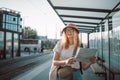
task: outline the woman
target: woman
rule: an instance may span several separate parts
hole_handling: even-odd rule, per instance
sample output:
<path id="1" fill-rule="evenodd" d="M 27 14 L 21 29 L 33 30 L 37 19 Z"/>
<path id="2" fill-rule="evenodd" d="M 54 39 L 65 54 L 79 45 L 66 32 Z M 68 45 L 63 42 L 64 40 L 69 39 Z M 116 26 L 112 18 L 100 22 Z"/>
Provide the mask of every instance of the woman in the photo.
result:
<path id="1" fill-rule="evenodd" d="M 74 49 L 80 47 L 81 41 L 80 43 L 79 35 L 79 31 L 74 24 L 68 24 L 62 31 L 62 39 L 59 41 L 57 43 L 53 50 L 54 51 L 54 55 L 52 64 L 52 68 L 50 69 L 52 69 L 50 72 L 51 74 L 51 71 L 53 70 L 53 66 L 55 70 L 55 67 L 64 66 L 64 65 L 71 66 L 73 70 L 72 74 L 73 75 L 69 77 L 62 79 L 64 78 L 57 77 L 57 80 L 82 80 L 82 78 L 81 73 L 79 69 L 80 69 L 80 66 L 78 61 L 76 61 L 74 57 L 72 57 Z M 93 58 L 90 58 L 90 63 L 81 62 L 82 68 L 82 69 L 86 69 L 89 68 L 90 65 L 94 63 L 95 63 L 95 57 L 91 57 Z M 54 79 L 49 79 L 52 80 Z"/>

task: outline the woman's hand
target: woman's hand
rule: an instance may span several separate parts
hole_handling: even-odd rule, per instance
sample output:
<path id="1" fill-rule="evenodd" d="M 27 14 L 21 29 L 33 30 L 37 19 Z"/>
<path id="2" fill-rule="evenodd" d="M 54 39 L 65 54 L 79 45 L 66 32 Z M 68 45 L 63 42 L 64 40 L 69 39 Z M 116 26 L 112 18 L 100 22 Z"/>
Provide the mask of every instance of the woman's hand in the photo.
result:
<path id="1" fill-rule="evenodd" d="M 96 62 L 96 58 L 97 57 L 93 56 L 92 57 L 91 56 L 89 60 L 91 64 L 94 64 Z"/>
<path id="2" fill-rule="evenodd" d="M 70 57 L 72 58 L 69 58 L 65 60 L 65 64 L 73 64 L 75 62 L 75 58 L 74 57 Z"/>
<path id="3" fill-rule="evenodd" d="M 82 69 L 85 70 L 89 68 L 92 63 L 93 65 L 96 61 L 96 57 L 94 56 L 93 56 L 89 58 L 90 63 L 82 62 Z"/>

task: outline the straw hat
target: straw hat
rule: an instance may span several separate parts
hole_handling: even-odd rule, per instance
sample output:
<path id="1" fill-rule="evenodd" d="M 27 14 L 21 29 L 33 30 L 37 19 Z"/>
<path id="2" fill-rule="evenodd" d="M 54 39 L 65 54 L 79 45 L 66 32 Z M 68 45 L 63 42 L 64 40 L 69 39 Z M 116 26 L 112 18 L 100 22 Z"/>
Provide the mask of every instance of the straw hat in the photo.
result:
<path id="1" fill-rule="evenodd" d="M 79 34 L 79 30 L 77 29 L 75 24 L 70 24 L 72 23 L 68 24 L 67 23 L 66 27 L 63 28 L 62 32 L 63 34 L 63 30 L 64 32 L 66 28 L 71 28 L 75 29 Z"/>

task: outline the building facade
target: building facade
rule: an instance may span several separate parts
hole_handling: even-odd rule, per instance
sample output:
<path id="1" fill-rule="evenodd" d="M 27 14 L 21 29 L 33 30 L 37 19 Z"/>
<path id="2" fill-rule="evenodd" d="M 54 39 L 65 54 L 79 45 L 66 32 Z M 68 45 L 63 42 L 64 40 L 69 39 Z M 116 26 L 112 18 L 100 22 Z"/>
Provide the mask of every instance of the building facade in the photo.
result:
<path id="1" fill-rule="evenodd" d="M 2 59 L 6 59 L 7 57 L 11 57 L 13 58 L 15 56 L 20 56 L 20 38 L 22 31 L 22 24 L 21 26 L 22 19 L 20 13 L 20 12 L 6 8 L 0 8 L 0 58 Z"/>

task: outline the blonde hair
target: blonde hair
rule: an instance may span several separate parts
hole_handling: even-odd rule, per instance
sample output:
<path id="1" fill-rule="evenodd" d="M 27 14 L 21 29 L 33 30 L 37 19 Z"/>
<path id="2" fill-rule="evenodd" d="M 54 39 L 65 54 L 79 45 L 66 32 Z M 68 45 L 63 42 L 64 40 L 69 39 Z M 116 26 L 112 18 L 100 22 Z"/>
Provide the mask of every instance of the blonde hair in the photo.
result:
<path id="1" fill-rule="evenodd" d="M 63 31 L 61 43 L 61 45 L 64 49 L 68 49 L 70 45 L 70 43 L 65 31 Z M 80 47 L 81 42 L 80 41 L 79 34 L 75 29 L 73 39 L 73 43 L 74 47 L 77 47 L 75 48 Z"/>

